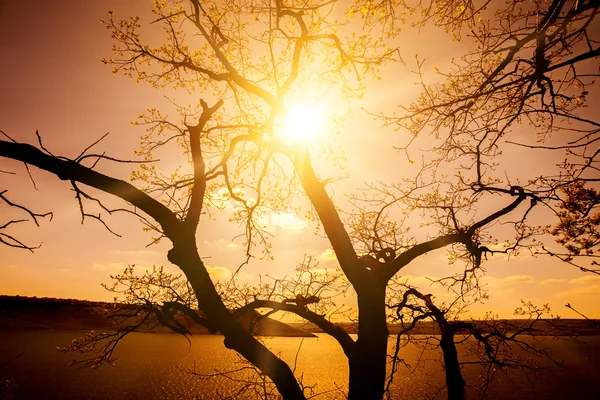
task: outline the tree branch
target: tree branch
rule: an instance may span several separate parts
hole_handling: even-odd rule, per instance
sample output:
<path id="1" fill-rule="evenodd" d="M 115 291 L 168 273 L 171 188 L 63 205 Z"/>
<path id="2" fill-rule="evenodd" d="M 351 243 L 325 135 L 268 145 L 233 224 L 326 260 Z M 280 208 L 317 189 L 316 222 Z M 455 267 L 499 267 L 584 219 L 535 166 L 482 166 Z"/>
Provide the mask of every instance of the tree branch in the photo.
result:
<path id="1" fill-rule="evenodd" d="M 238 317 L 251 310 L 262 308 L 269 308 L 275 310 L 293 313 L 316 325 L 325 332 L 337 340 L 346 355 L 350 356 L 353 351 L 355 343 L 353 339 L 341 328 L 329 321 L 323 316 L 300 306 L 271 300 L 255 300 L 245 305 L 234 311 L 234 316 Z"/>
<path id="2" fill-rule="evenodd" d="M 79 182 L 119 197 L 145 212 L 159 223 L 167 235 L 171 234 L 176 236 L 179 225 L 179 221 L 167 207 L 125 181 L 110 177 L 82 165 L 72 160 L 62 159 L 45 153 L 31 145 L 0 140 L 0 157 L 12 159 L 26 163 L 55 174 L 59 179 Z"/>
<path id="3" fill-rule="evenodd" d="M 203 157 L 200 138 L 205 126 L 215 112 L 224 104 L 223 100 L 218 101 L 213 107 L 209 107 L 205 101 L 201 99 L 201 103 L 203 110 L 199 121 L 196 126 L 188 126 L 190 137 L 190 145 L 194 170 L 194 185 L 190 197 L 190 205 L 184 223 L 187 229 L 195 230 L 197 226 L 201 213 L 206 189 L 205 164 Z"/>

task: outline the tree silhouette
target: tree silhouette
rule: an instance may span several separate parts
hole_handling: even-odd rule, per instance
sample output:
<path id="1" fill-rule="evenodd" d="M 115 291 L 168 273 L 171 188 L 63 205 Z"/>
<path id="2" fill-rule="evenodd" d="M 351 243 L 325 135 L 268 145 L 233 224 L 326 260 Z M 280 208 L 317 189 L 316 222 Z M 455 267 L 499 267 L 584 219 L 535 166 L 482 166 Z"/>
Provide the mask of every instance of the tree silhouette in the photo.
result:
<path id="1" fill-rule="evenodd" d="M 49 172 L 72 185 L 83 219 L 97 219 L 109 229 L 101 215 L 87 209 L 98 206 L 101 213 L 134 213 L 155 235 L 153 242 L 169 240 L 168 260 L 183 272 L 184 282 L 168 282 L 186 288 L 187 297 L 160 298 L 147 302 L 145 312 L 176 331 L 184 331 L 172 317 L 175 310 L 196 316 L 213 333 L 222 332 L 225 346 L 233 349 L 269 377 L 286 400 L 306 397 L 291 368 L 235 320 L 235 310 L 258 308 L 286 311 L 314 323 L 337 340 L 349 360 L 349 399 L 382 399 L 385 391 L 388 335 L 387 285 L 405 266 L 426 253 L 447 247 L 450 260 L 465 266 L 457 274 L 449 273 L 445 284 L 464 294 L 477 287 L 487 256 L 498 252 L 510 254 L 521 249 L 563 257 L 570 262 L 574 256 L 592 255 L 597 243 L 593 212 L 598 206 L 597 192 L 585 185 L 594 184 L 598 151 L 590 148 L 598 139 L 598 122 L 580 115 L 598 72 L 597 30 L 592 29 L 599 5 L 593 1 L 516 2 L 501 6 L 495 13 L 488 10 L 492 3 L 477 5 L 469 1 L 430 1 L 411 8 L 402 1 L 356 2 L 349 6 L 330 1 L 192 1 L 154 2 L 152 27 L 162 26 L 164 38 L 158 45 L 143 41 L 141 20 L 136 17 L 118 21 L 112 12 L 104 24 L 113 37 L 115 58 L 102 60 L 114 70 L 160 89 L 175 88 L 189 92 L 196 103 L 189 106 L 176 106 L 180 121 L 174 121 L 155 108 L 141 115 L 137 123 L 146 127 L 137 155 L 142 160 L 130 183 L 99 172 L 104 162 L 129 162 L 91 151 L 101 141 L 95 142 L 74 158 L 58 156 L 45 147 L 39 134 L 37 146 L 14 141 L 6 132 L 0 143 L 0 155 Z M 401 117 L 378 114 L 385 125 L 407 130 L 413 135 L 404 149 L 411 163 L 417 141 L 430 132 L 436 144 L 423 155 L 421 166 L 410 178 L 370 184 L 365 191 L 352 193 L 346 214 L 339 211 L 344 202 L 334 200 L 330 189 L 333 182 L 317 169 L 329 158 L 339 162 L 336 143 L 325 135 L 312 144 L 284 137 L 281 128 L 293 102 L 306 84 L 334 87 L 346 101 L 360 97 L 366 77 L 379 77 L 383 68 L 397 68 L 402 21 L 409 15 L 419 15 L 417 25 L 432 23 L 452 32 L 458 41 L 466 33 L 475 45 L 438 84 L 422 84 L 423 93 L 416 102 L 405 106 Z M 246 263 L 260 250 L 263 257 L 270 257 L 269 235 L 260 219 L 269 213 L 303 209 L 296 200 L 301 194 L 308 202 L 308 216 L 318 221 L 336 256 L 340 270 L 356 295 L 358 331 L 357 340 L 315 310 L 321 293 L 292 289 L 273 299 L 262 293 L 235 306 L 215 287 L 200 256 L 196 236 L 204 221 L 229 202 L 235 207 L 232 221 L 242 225 Z M 567 151 L 567 157 L 556 175 L 552 172 L 522 184 L 514 177 L 505 176 L 497 165 L 502 150 L 511 144 L 535 151 Z M 127 208 L 111 209 L 85 189 L 91 187 L 126 201 Z M 528 222 L 529 214 L 543 207 L 555 213 L 556 227 Z M 510 141 L 512 127 L 529 122 L 534 143 Z M 550 233 L 561 236 L 566 256 L 540 245 Z M 16 219 L 1 226 L 0 240 L 9 246 L 33 249 L 5 232 Z M 157 161 L 159 155 L 183 154 L 176 167 Z M 8 201 L 3 191 L 0 199 L 28 214 L 35 221 L 42 215 Z M 424 233 L 419 240 L 408 232 L 416 216 Z M 514 228 L 510 239 L 491 228 L 500 224 Z M 578 213 L 591 221 L 574 227 L 569 219 Z M 132 283 L 150 287 L 157 282 L 150 276 Z M 560 145 L 550 140 L 550 134 L 558 132 Z M 587 239 L 574 235 L 580 229 Z"/>

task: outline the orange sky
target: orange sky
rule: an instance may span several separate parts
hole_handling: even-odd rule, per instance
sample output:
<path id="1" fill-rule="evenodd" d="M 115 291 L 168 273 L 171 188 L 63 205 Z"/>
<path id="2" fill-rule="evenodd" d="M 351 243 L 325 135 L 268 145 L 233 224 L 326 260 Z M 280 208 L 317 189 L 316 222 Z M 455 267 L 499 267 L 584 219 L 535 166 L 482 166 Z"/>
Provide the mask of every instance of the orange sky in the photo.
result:
<path id="1" fill-rule="evenodd" d="M 148 16 L 148 1 L 92 1 L 62 0 L 58 2 L 37 1 L 33 2 L 0 1 L 0 49 L 1 53 L 0 128 L 18 140 L 33 143 L 38 129 L 48 148 L 61 155 L 74 156 L 106 132 L 111 132 L 101 147 L 115 157 L 131 158 L 143 129 L 129 123 L 148 107 L 160 107 L 167 104 L 160 92 L 121 76 L 112 76 L 109 68 L 98 61 L 103 57 L 111 57 L 109 32 L 98 22 L 112 8 L 121 17 L 132 15 Z M 124 237 L 116 238 L 93 220 L 81 225 L 77 204 L 67 184 L 43 172 L 33 170 L 37 191 L 26 177 L 23 166 L 0 160 L 0 168 L 15 171 L 17 175 L 0 175 L 0 189 L 8 189 L 11 200 L 22 202 L 37 211 L 54 211 L 54 220 L 37 228 L 32 224 L 18 225 L 10 232 L 30 244 L 44 243 L 35 253 L 0 246 L 0 294 L 108 300 L 112 298 L 99 284 L 109 281 L 109 274 L 119 272 L 129 263 L 146 267 L 169 264 L 166 258 L 167 242 L 147 249 L 149 238 L 135 218 L 119 217 L 109 219 L 112 228 Z M 472 308 L 472 315 L 479 316 L 487 309 L 509 318 L 521 299 L 550 304 L 554 313 L 567 317 L 578 317 L 564 306 L 566 302 L 591 317 L 600 318 L 600 277 L 583 275 L 575 269 L 546 258 L 534 259 L 524 254 L 509 261 L 505 256 L 496 255 L 485 264 L 488 272 L 485 279 L 491 298 L 485 305 Z M 395 178 L 399 171 L 388 166 L 397 159 L 389 144 L 399 144 L 398 134 L 383 129 L 367 115 L 358 112 L 343 134 L 343 146 L 349 161 L 344 168 L 351 176 L 336 188 L 336 199 L 343 199 L 343 192 L 360 186 L 363 181 Z M 327 241 L 313 235 L 314 225 L 291 214 L 282 213 L 269 217 L 270 230 L 275 234 L 273 241 L 275 261 L 254 261 L 244 269 L 244 279 L 255 282 L 259 275 L 281 276 L 292 273 L 295 265 L 307 254 L 318 256 L 322 268 L 335 268 Z M 231 239 L 240 232 L 228 223 L 226 214 L 214 221 L 206 223 L 199 229 L 198 244 L 214 277 L 226 277 L 243 259 L 240 243 Z M 371 85 L 361 105 L 372 110 L 387 109 L 411 98 L 417 91 L 408 68 L 396 67 L 383 73 L 383 82 Z M 417 50 L 431 67 L 447 65 L 453 55 L 460 51 L 462 44 L 451 43 L 443 34 L 427 31 L 420 34 L 406 32 L 403 56 L 409 64 Z M 425 277 L 446 276 L 448 268 L 444 251 L 438 251 L 417 260 L 403 271 L 416 284 L 426 285 Z M 520 162 L 507 168 L 518 168 L 534 174 L 536 168 L 543 168 L 544 156 L 508 153 Z M 105 164 L 100 170 L 117 177 L 127 178 L 131 170 Z M 11 209 L 0 207 L 0 222 L 10 218 Z M 429 289 L 443 299 L 445 295 L 437 289 Z M 410 173 L 410 167 L 403 165 L 403 173 Z"/>

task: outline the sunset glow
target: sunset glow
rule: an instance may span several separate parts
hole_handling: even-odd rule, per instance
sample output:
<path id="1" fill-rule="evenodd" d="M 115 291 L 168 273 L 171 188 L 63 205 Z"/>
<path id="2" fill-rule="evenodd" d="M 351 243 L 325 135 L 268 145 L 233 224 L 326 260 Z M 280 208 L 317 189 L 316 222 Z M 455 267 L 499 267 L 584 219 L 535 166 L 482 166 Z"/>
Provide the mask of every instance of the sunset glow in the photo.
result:
<path id="1" fill-rule="evenodd" d="M 202 97 L 212 108 L 223 93 L 195 92 L 188 99 L 185 90 L 174 91 L 171 84 L 159 89 L 111 72 L 110 68 L 97 60 L 110 56 L 113 39 L 99 18 L 110 19 L 107 9 L 114 9 L 121 19 L 134 14 L 149 23 L 157 18 L 143 1 L 121 2 L 109 0 L 102 2 L 68 2 L 60 7 L 40 1 L 35 16 L 20 2 L 8 2 L 2 7 L 1 40 L 6 58 L 2 105 L 5 117 L 0 128 L 19 142 L 37 143 L 36 130 L 43 137 L 44 145 L 55 154 L 78 155 L 107 132 L 111 133 L 90 151 L 124 160 L 140 158 L 133 153 L 140 148 L 140 136 L 148 137 L 147 149 L 158 143 L 164 144 L 153 165 L 170 179 L 189 159 L 178 160 L 182 152 L 177 132 L 145 130 L 155 125 L 131 125 L 131 121 L 148 109 L 165 110 L 168 120 L 181 128 L 198 123 L 197 116 L 181 121 L 170 99 L 177 99 L 185 116 Z M 410 164 L 401 150 L 413 136 L 394 124 L 387 126 L 372 118 L 374 114 L 401 115 L 401 108 L 420 95 L 420 86 L 413 83 L 415 65 L 388 65 L 375 77 L 359 72 L 365 88 L 361 97 L 348 97 L 332 75 L 320 80 L 329 60 L 334 60 L 337 50 L 328 39 L 319 46 L 302 50 L 323 52 L 302 60 L 299 78 L 278 100 L 285 106 L 273 124 L 272 138 L 294 147 L 309 147 L 318 172 L 338 206 L 356 212 L 345 200 L 368 182 L 385 181 L 385 192 L 392 187 L 405 191 L 402 181 L 414 177 L 421 159 L 436 156 L 429 150 L 438 144 L 427 126 L 411 146 Z M 36 185 L 32 185 L 22 164 L 4 160 L 0 166 L 1 191 L 36 212 L 56 212 L 52 221 L 40 219 L 39 224 L 20 222 L 2 230 L 35 248 L 33 252 L 0 246 L 0 294 L 112 301 L 113 296 L 99 285 L 111 282 L 110 276 L 135 263 L 141 270 L 168 265 L 174 273 L 179 270 L 168 260 L 168 240 L 146 247 L 152 240 L 136 221 L 113 215 L 107 223 L 117 236 L 89 216 L 83 225 L 79 205 L 70 190 L 61 190 L 63 182 L 46 173 L 30 169 Z M 532 258 L 526 250 L 517 257 L 503 253 L 504 239 L 515 237 L 511 227 L 499 224 L 492 227 L 498 238 L 485 244 L 492 253 L 483 258 L 488 272 L 484 280 L 490 300 L 470 307 L 468 317 L 479 318 L 491 310 L 502 318 L 512 318 L 520 299 L 550 304 L 557 315 L 576 318 L 580 316 L 564 306 L 567 302 L 589 317 L 600 318 L 600 275 L 586 275 L 555 258 Z M 245 262 L 244 224 L 232 223 L 238 212 L 227 188 L 220 187 L 223 171 L 217 171 L 219 151 L 230 147 L 225 138 L 243 131 L 220 131 L 215 126 L 265 122 L 269 106 L 250 111 L 245 120 L 226 118 L 235 107 L 231 93 L 222 96 L 226 103 L 207 124 L 211 134 L 203 140 L 207 170 L 216 168 L 215 185 L 205 192 L 208 203 L 196 238 L 213 276 L 225 277 Z M 314 233 L 319 223 L 306 218 L 305 211 L 280 208 L 262 210 L 256 222 L 272 239 L 270 254 L 277 262 L 255 257 L 247 270 L 248 284 L 258 284 L 261 276 L 294 276 L 295 266 L 307 254 L 317 257 L 322 269 L 332 269 L 340 266 L 330 243 Z M 461 44 L 433 26 L 402 39 L 402 53 L 409 59 L 412 53 L 427 61 L 422 70 L 431 83 L 446 83 L 434 70 L 451 68 L 452 60 L 466 50 L 464 40 Z M 554 173 L 563 154 L 505 145 L 494 178 L 524 182 Z M 449 303 L 453 298 L 446 288 L 430 285 L 431 280 L 447 276 L 462 267 L 458 261 L 450 265 L 448 255 L 442 248 L 436 254 L 414 260 L 401 271 L 407 282 Z M 257 197 L 248 174 L 265 165 L 252 152 L 232 155 L 228 163 L 233 185 L 254 201 Z M 262 200 L 277 202 L 290 181 L 279 176 L 264 178 Z M 419 213 L 403 222 L 417 242 L 436 234 Z M 129 181 L 130 169 L 103 159 L 97 166 L 99 171 Z M 477 216 L 490 215 L 515 199 L 507 193 L 480 207 Z M 13 220 L 27 219 L 29 215 L 0 201 L 1 225 Z M 274 69 L 255 68 L 249 76 L 271 89 Z M 373 14 L 362 8 L 345 15 L 355 14 L 347 30 L 363 30 L 359 19 Z M 590 87 L 582 117 L 592 120 L 597 99 Z M 160 44 L 164 33 L 157 23 L 148 25 L 148 41 Z M 536 128 L 525 124 L 516 131 L 520 139 L 535 141 Z M 552 213 L 527 214 L 539 225 L 551 224 Z M 35 54 L 46 67 L 22 62 L 23 54 Z M 250 50 L 259 57 L 268 43 L 258 42 Z M 278 65 L 280 85 L 291 71 Z M 110 217 L 91 203 L 87 213 Z M 295 193 L 299 205 L 307 197 L 302 189 Z M 527 200 L 507 220 L 517 220 Z M 198 58 L 208 69 L 216 59 Z M 404 217 L 400 208 L 389 216 L 398 220 Z M 550 236 L 547 240 L 557 252 L 561 249 Z M 335 165 L 333 150 L 344 154 Z M 235 176 L 236 162 L 246 168 Z M 124 205 L 107 197 L 115 209 Z M 241 152 L 253 148 L 236 145 L 235 150 Z M 150 183 L 134 181 L 139 188 Z M 263 82 L 252 74 L 267 76 Z M 149 169 L 139 176 L 153 176 Z M 173 181 L 190 177 L 174 175 Z M 35 19 L 23 26 L 23 18 Z M 458 172 L 450 168 L 449 179 Z M 557 144 L 562 135 L 552 136 Z M 90 125 L 90 118 L 101 123 Z M 53 32 L 50 43 L 46 33 Z M 193 38 L 191 48 L 199 44 Z M 190 172 L 184 167 L 178 174 Z"/>
<path id="2" fill-rule="evenodd" d="M 468 400 L 476 398 L 538 400 L 595 398 L 600 390 L 600 149 L 600 13 L 599 0 L 502 1 L 180 0 L 0 1 L 0 44 L 3 60 L 0 130 L 0 351 L 0 399 L 228 398 L 302 400 L 322 396 L 335 400 L 439 399 Z"/>

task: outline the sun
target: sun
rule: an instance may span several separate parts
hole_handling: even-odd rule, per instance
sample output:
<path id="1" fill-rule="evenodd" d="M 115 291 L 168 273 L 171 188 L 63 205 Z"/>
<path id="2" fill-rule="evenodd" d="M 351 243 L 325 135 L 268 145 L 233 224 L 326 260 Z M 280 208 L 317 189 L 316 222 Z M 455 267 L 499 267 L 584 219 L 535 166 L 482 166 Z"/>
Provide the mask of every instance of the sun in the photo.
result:
<path id="1" fill-rule="evenodd" d="M 302 104 L 294 104 L 289 106 L 281 127 L 280 137 L 289 142 L 300 142 L 307 143 L 315 140 L 324 129 L 324 119 L 323 111 L 318 109 L 316 105 Z"/>

